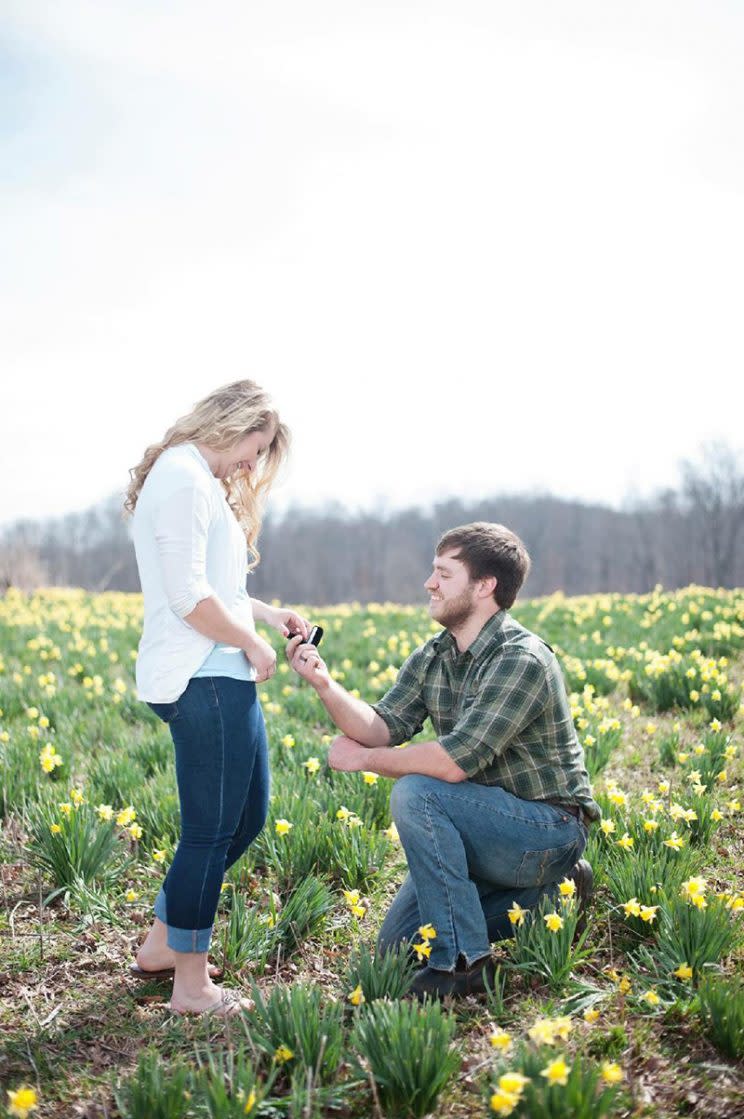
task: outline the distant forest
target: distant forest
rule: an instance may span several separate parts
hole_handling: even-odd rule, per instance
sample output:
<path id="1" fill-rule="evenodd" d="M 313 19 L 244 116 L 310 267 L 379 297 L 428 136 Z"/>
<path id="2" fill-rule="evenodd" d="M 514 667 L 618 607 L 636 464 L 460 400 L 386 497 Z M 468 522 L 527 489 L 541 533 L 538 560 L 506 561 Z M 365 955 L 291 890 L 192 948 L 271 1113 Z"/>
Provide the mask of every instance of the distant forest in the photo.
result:
<path id="1" fill-rule="evenodd" d="M 533 567 L 523 594 L 529 598 L 561 590 L 570 595 L 614 591 L 643 593 L 660 584 L 669 589 L 693 583 L 721 587 L 744 586 L 744 476 L 740 456 L 723 443 L 705 445 L 698 460 L 681 464 L 679 488 L 619 509 L 549 496 L 502 495 L 475 502 L 447 499 L 427 509 L 409 509 L 386 513 L 350 513 L 339 507 L 290 510 L 280 517 L 266 516 L 260 539 L 261 563 L 248 580 L 249 592 L 253 597 L 319 605 L 350 601 L 422 602 L 436 541 L 446 529 L 475 520 L 499 521 L 521 535 L 531 553 Z M 91 590 L 138 591 L 139 581 L 128 525 L 121 515 L 121 499 L 117 496 L 87 511 L 45 521 L 19 521 L 0 530 L 0 590 L 13 585 L 29 590 L 41 585 L 79 586 Z"/>

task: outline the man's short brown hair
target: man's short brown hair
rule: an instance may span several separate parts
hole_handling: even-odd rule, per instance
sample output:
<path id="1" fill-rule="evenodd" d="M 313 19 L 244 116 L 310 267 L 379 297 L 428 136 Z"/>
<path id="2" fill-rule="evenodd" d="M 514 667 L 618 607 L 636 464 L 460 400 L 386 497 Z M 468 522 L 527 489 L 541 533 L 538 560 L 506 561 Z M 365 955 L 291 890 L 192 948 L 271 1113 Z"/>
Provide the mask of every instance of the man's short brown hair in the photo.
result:
<path id="1" fill-rule="evenodd" d="M 476 522 L 449 530 L 440 539 L 436 548 L 437 556 L 452 550 L 467 569 L 471 581 L 494 576 L 497 581 L 494 597 L 498 605 L 505 610 L 511 607 L 530 570 L 531 561 L 525 545 L 517 535 L 502 525 L 488 522 Z"/>

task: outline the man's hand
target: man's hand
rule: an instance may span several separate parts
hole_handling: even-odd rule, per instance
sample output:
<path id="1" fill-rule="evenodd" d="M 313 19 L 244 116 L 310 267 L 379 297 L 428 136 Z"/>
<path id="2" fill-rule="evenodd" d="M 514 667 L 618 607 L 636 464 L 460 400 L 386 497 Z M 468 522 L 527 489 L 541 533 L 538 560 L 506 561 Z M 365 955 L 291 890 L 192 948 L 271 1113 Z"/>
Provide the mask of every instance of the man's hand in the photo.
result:
<path id="1" fill-rule="evenodd" d="M 327 666 L 320 656 L 315 646 L 303 643 L 303 635 L 299 634 L 289 641 L 286 647 L 286 658 L 290 665 L 296 673 L 311 684 L 317 690 L 329 685 L 331 681 Z"/>
<path id="2" fill-rule="evenodd" d="M 343 735 L 334 739 L 330 747 L 328 755 L 328 763 L 333 770 L 348 772 L 356 772 L 366 770 L 369 757 L 369 750 L 354 740 Z"/>

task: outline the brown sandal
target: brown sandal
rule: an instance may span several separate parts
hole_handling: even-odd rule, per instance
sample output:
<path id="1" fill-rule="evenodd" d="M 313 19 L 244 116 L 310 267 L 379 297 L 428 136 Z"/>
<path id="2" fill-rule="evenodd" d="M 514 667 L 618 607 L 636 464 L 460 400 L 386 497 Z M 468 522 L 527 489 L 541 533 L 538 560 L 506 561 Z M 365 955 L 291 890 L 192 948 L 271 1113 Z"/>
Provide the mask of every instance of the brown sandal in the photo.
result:
<path id="1" fill-rule="evenodd" d="M 181 1016 L 188 1016 L 215 1015 L 227 1018 L 232 1018 L 242 1013 L 251 1011 L 256 1007 L 253 1000 L 239 995 L 235 990 L 220 988 L 220 999 L 215 1003 L 200 1011 L 196 1010 L 183 1010 L 170 1006 L 171 1013 Z"/>

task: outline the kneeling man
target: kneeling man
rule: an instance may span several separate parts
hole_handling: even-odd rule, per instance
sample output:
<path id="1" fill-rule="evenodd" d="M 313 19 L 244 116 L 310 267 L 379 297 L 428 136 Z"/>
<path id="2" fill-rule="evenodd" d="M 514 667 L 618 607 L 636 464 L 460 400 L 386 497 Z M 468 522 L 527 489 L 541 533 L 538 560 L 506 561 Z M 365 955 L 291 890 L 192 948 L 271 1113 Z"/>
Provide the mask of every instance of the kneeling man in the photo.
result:
<path id="1" fill-rule="evenodd" d="M 390 806 L 410 870 L 383 923 L 377 944 L 380 949 L 414 939 L 420 925 L 432 924 L 437 932 L 427 967 L 417 974 L 413 991 L 421 997 L 468 994 L 482 990 L 489 971 L 491 942 L 512 935 L 508 912 L 514 901 L 527 910 L 567 874 L 576 880 L 579 902 L 585 905 L 591 891 L 591 867 L 580 858 L 586 844 L 588 824 L 601 816 L 592 797 L 582 748 L 577 738 L 560 667 L 551 648 L 507 614 L 531 566 L 523 541 L 502 525 L 478 522 L 448 531 L 438 543 L 432 573 L 426 582 L 430 614 L 445 630 L 410 654 L 388 694 L 372 705 L 354 697 L 332 678 L 319 654 L 297 635 L 286 649 L 291 665 L 315 690 L 341 734 L 330 747 L 329 764 L 336 770 L 373 772 L 396 779 Z M 436 738 L 393 749 L 419 732 L 429 716 Z"/>

